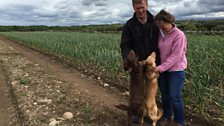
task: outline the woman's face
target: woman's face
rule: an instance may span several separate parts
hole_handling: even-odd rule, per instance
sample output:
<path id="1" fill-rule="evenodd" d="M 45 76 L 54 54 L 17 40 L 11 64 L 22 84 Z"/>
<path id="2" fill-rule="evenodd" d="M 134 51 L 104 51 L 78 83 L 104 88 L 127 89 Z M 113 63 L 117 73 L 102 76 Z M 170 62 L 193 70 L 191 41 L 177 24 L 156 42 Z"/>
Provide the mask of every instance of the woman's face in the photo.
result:
<path id="1" fill-rule="evenodd" d="M 141 3 L 137 3 L 133 4 L 133 7 L 135 11 L 138 18 L 142 20 L 146 19 L 147 11 L 147 7 L 148 9 L 147 2 L 146 4 L 145 0 L 141 0 L 143 1 Z"/>
<path id="2" fill-rule="evenodd" d="M 167 22 L 161 21 L 160 21 L 156 22 L 156 23 L 160 30 L 161 29 L 163 32 L 168 33 L 172 30 L 172 24 Z"/>

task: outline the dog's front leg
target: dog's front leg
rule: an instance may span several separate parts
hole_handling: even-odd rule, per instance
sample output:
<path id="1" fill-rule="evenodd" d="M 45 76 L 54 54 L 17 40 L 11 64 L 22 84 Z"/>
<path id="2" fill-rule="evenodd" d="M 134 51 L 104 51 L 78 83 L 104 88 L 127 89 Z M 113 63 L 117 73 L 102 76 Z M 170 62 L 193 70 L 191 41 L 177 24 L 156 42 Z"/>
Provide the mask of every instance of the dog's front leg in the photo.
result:
<path id="1" fill-rule="evenodd" d="M 152 126 L 156 126 L 156 122 L 158 121 L 153 121 Z"/>
<path id="2" fill-rule="evenodd" d="M 139 120 L 140 126 L 143 126 L 144 120 L 143 121 L 144 113 L 145 112 L 141 113 Z"/>
<path id="3" fill-rule="evenodd" d="M 143 122 L 143 117 L 140 122 L 140 126 L 143 126 L 144 120 Z"/>
<path id="4" fill-rule="evenodd" d="M 131 126 L 132 122 L 132 115 L 128 110 L 128 126 Z"/>

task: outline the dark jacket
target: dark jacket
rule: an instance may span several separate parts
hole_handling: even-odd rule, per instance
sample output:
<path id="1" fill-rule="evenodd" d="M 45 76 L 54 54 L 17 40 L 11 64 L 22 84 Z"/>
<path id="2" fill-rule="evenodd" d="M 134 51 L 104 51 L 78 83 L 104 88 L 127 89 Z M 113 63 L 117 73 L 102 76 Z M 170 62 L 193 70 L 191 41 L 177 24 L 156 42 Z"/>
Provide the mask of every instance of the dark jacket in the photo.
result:
<path id="1" fill-rule="evenodd" d="M 158 38 L 159 30 L 153 20 L 153 15 L 148 11 L 147 10 L 148 16 L 147 22 L 143 25 L 138 19 L 135 13 L 131 19 L 129 19 L 123 27 L 123 31 L 122 32 L 120 48 L 121 48 L 122 57 L 124 60 L 127 56 L 130 50 L 133 49 L 136 54 L 137 54 L 139 59 L 137 60 L 144 60 L 152 53 L 150 52 L 156 51 L 157 56 L 156 62 L 158 66 L 160 63 L 159 53 L 158 44 Z"/>

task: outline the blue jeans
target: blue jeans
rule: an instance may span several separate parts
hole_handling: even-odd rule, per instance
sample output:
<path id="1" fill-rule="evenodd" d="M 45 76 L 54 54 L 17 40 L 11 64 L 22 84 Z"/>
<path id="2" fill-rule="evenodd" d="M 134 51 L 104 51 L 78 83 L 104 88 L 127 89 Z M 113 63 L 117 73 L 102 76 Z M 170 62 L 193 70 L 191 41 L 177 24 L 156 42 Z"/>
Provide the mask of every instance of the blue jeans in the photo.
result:
<path id="1" fill-rule="evenodd" d="M 183 100 L 181 94 L 185 78 L 185 72 L 183 71 L 175 71 L 169 72 L 167 71 L 159 75 L 159 87 L 161 92 L 162 98 L 162 105 L 164 110 L 164 114 L 163 117 L 167 119 L 171 119 L 172 115 L 172 111 L 174 114 L 174 121 L 179 124 L 184 125 L 184 105 Z"/>

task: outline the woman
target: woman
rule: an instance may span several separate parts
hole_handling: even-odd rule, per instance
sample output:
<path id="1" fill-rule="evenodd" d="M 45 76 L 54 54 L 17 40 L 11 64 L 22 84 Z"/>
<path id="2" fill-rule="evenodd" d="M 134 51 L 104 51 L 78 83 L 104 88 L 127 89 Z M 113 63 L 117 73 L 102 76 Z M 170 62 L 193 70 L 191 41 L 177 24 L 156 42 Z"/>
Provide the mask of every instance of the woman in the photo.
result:
<path id="1" fill-rule="evenodd" d="M 168 123 L 171 123 L 172 112 L 174 115 L 174 119 L 173 119 L 176 126 L 183 126 L 184 124 L 184 105 L 183 100 L 181 96 L 182 89 L 184 84 L 185 74 L 184 70 L 185 70 L 187 66 L 186 51 L 187 42 L 185 34 L 180 30 L 177 27 L 174 23 L 175 19 L 173 15 L 163 10 L 161 10 L 155 17 L 155 21 L 158 26 L 160 30 L 159 38 L 158 43 L 159 45 L 161 65 L 157 66 L 156 71 L 160 73 L 159 82 L 159 87 L 161 92 L 162 98 L 162 105 L 164 110 L 164 114 L 162 120 L 160 121 L 160 125 L 168 125 Z"/>

